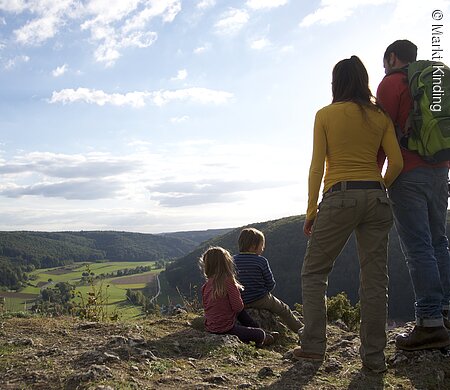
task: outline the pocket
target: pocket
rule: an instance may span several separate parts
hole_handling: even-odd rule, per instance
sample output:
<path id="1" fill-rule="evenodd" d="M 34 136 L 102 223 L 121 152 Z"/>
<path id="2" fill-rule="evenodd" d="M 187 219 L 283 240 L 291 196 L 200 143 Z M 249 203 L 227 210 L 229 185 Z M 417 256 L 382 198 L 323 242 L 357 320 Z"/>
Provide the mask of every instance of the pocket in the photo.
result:
<path id="1" fill-rule="evenodd" d="M 417 209 L 423 209 L 428 207 L 426 198 L 431 184 L 423 181 L 416 181 L 403 179 L 397 183 L 389 189 L 389 195 L 392 206 L 398 209 L 412 210 Z"/>
<path id="2" fill-rule="evenodd" d="M 323 212 L 327 216 L 328 222 L 334 224 L 339 225 L 343 225 L 348 224 L 354 221 L 356 216 L 356 212 L 357 200 L 352 198 L 327 198 L 323 203 L 320 212 Z"/>
<path id="3" fill-rule="evenodd" d="M 393 217 L 390 199 L 384 196 L 379 196 L 381 197 L 377 197 L 376 212 L 377 219 L 381 221 L 393 221 Z"/>

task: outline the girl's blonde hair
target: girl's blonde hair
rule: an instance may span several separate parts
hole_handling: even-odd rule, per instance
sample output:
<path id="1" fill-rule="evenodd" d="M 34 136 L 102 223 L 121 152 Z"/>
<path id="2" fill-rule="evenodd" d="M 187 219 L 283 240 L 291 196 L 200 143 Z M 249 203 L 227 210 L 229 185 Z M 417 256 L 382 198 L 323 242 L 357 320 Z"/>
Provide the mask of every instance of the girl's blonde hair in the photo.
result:
<path id="1" fill-rule="evenodd" d="M 214 278 L 213 285 L 213 298 L 224 297 L 226 294 L 226 287 L 225 283 L 226 279 L 231 278 L 235 285 L 243 291 L 243 287 L 237 280 L 235 266 L 232 256 L 228 251 L 221 247 L 209 247 L 202 255 L 199 262 L 202 270 L 206 279 Z"/>

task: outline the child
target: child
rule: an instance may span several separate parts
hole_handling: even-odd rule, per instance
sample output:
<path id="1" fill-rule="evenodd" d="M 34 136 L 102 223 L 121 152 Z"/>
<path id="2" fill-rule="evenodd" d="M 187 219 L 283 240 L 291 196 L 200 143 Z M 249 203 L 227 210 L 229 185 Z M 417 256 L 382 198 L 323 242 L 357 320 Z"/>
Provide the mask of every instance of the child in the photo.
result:
<path id="1" fill-rule="evenodd" d="M 247 308 L 265 309 L 279 316 L 284 323 L 293 331 L 299 334 L 299 331 L 303 326 L 302 322 L 294 316 L 288 305 L 283 302 L 271 294 L 275 286 L 275 281 L 267 259 L 261 255 L 265 247 L 265 239 L 262 232 L 254 228 L 246 228 L 241 231 L 239 238 L 239 254 L 234 256 L 239 281 L 244 287 L 242 298 L 246 309 Z"/>
<path id="2" fill-rule="evenodd" d="M 200 263 L 206 279 L 206 283 L 202 287 L 202 299 L 205 315 L 205 327 L 210 333 L 235 335 L 242 341 L 247 343 L 251 341 L 255 342 L 257 346 L 263 346 L 273 344 L 274 340 L 273 336 L 269 333 L 258 327 L 257 323 L 243 310 L 244 306 L 239 289 L 243 288 L 236 280 L 234 263 L 231 254 L 221 247 L 212 247 L 207 250 L 200 259 Z M 240 324 L 235 321 L 238 320 Z"/>

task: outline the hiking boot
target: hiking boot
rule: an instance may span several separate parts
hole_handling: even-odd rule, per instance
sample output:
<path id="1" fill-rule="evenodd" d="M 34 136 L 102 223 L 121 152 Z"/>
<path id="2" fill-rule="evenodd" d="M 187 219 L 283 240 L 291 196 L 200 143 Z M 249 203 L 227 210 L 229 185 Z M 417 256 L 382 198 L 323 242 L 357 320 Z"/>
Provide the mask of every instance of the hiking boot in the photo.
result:
<path id="1" fill-rule="evenodd" d="M 265 332 L 265 337 L 262 343 L 259 345 L 260 347 L 267 346 L 274 344 L 275 340 L 273 336 L 269 332 Z"/>
<path id="2" fill-rule="evenodd" d="M 450 340 L 448 332 L 444 326 L 436 327 L 424 327 L 416 325 L 411 333 L 399 334 L 396 338 L 395 343 L 397 348 L 408 351 L 412 351 L 426 349 L 437 349 L 446 347 L 450 345 Z"/>
<path id="3" fill-rule="evenodd" d="M 387 371 L 387 367 L 385 363 L 377 365 L 370 364 L 366 363 L 363 363 L 363 369 L 368 371 L 368 372 L 376 374 L 380 374 L 385 372 Z"/>
<path id="4" fill-rule="evenodd" d="M 299 360 L 307 360 L 317 362 L 321 362 L 324 360 L 325 356 L 322 354 L 305 352 L 301 347 L 295 347 L 292 352 L 293 356 L 294 359 Z"/>

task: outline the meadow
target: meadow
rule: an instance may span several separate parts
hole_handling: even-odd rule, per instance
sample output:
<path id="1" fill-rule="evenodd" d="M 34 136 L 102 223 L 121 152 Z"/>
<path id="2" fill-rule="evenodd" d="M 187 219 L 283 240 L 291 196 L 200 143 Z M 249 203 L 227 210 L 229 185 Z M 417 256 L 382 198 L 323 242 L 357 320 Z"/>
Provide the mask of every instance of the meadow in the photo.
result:
<path id="1" fill-rule="evenodd" d="M 118 277 L 109 277 L 102 279 L 94 279 L 95 284 L 95 288 L 102 288 L 107 296 L 109 313 L 118 312 L 121 318 L 127 319 L 141 316 L 141 311 L 139 307 L 128 304 L 126 297 L 126 289 L 144 289 L 148 283 L 155 283 L 155 295 L 156 293 L 156 276 L 162 269 L 155 269 L 155 262 L 100 262 L 96 263 L 88 262 L 84 262 L 60 267 L 35 270 L 29 274 L 33 278 L 28 286 L 16 293 L 8 292 L 0 292 L 0 297 L 5 297 L 4 308 L 8 311 L 21 311 L 32 306 L 34 299 L 39 295 L 41 288 L 54 286 L 57 282 L 67 282 L 75 286 L 77 290 L 84 296 L 93 289 L 91 285 L 78 285 L 82 278 L 83 273 L 89 271 L 94 277 L 98 275 L 116 273 L 121 270 L 132 269 L 141 266 L 150 266 L 153 270 L 143 273 Z"/>

